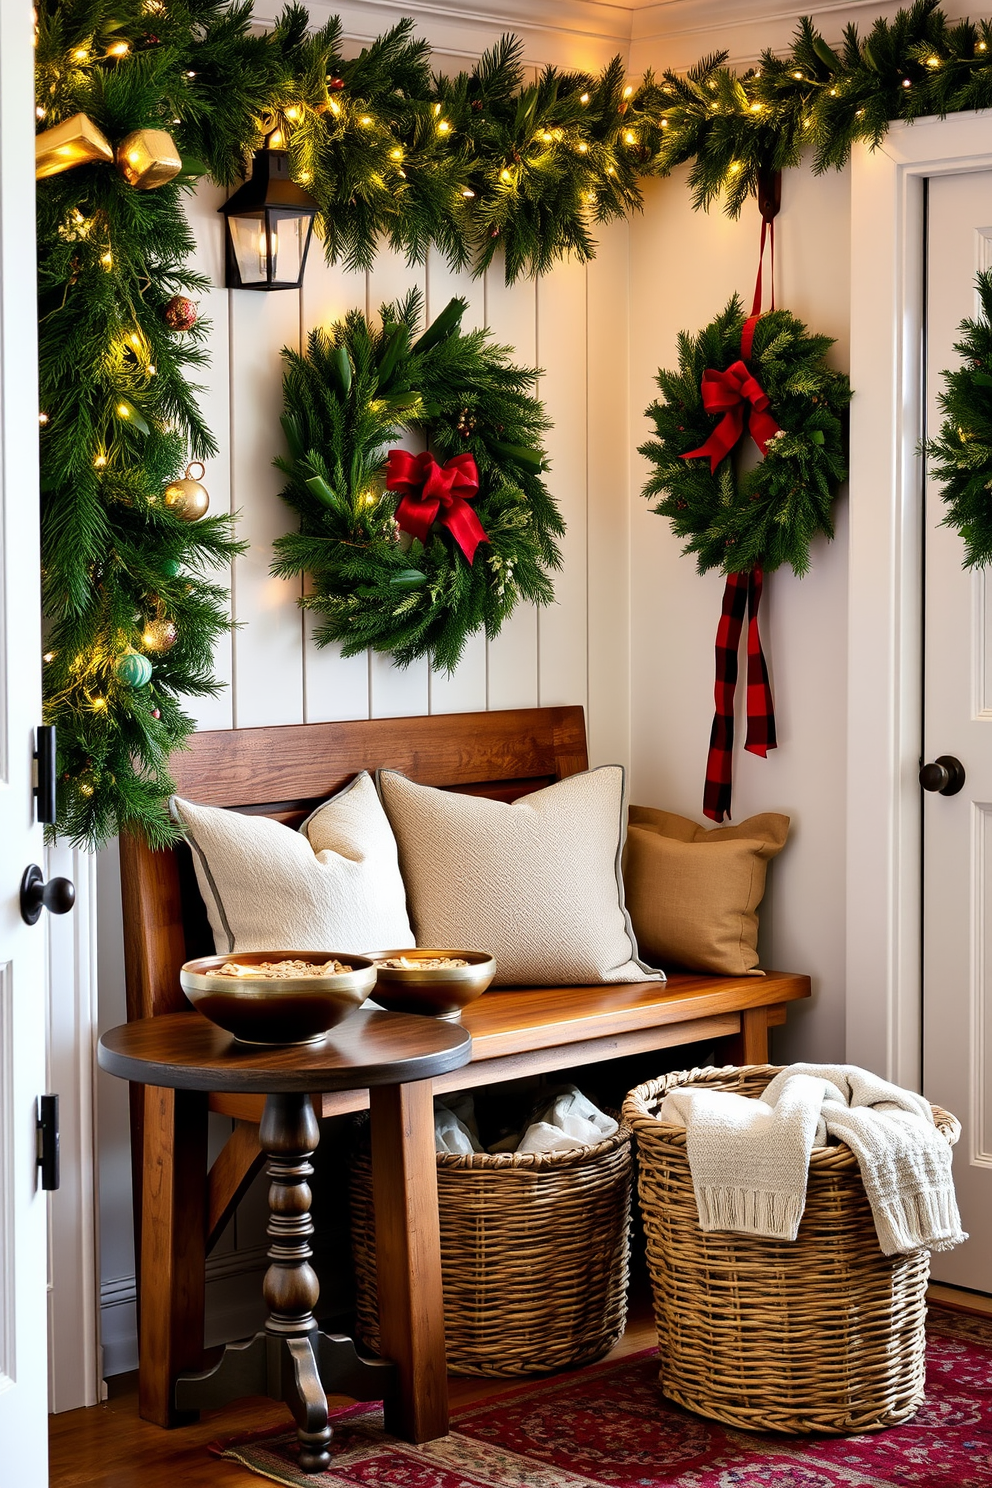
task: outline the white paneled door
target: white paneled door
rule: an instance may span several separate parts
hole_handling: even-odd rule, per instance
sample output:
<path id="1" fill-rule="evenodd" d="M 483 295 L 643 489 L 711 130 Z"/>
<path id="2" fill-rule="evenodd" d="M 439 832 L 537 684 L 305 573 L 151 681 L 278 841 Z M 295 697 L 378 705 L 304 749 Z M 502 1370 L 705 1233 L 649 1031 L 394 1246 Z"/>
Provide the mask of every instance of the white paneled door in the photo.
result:
<path id="1" fill-rule="evenodd" d="M 0 5 L 0 1458 L 0 1481 L 22 1488 L 42 1488 L 47 1482 L 46 1262 L 46 1196 L 39 1188 L 36 1155 L 36 1098 L 45 1088 L 44 924 L 25 925 L 19 909 L 19 884 L 27 864 L 43 862 L 42 830 L 35 823 L 32 790 L 33 730 L 40 721 L 40 658 L 37 435 L 38 423 L 35 303 L 32 55 L 31 8 L 27 0 Z"/>
<path id="2" fill-rule="evenodd" d="M 933 1274 L 942 1281 L 992 1294 L 992 572 L 962 570 L 963 543 L 957 532 L 941 524 L 945 513 L 938 486 L 929 481 L 925 498 L 925 551 L 924 762 L 954 759 L 964 768 L 964 785 L 954 793 L 945 793 L 955 767 L 945 763 L 945 779 L 933 770 L 923 808 L 924 916 L 923 1089 L 929 1099 L 959 1115 L 964 1130 L 953 1161 L 959 1201 L 969 1242 L 946 1255 L 933 1255 Z M 976 272 L 992 267 L 992 171 L 932 177 L 928 186 L 926 317 L 926 415 L 929 431 L 937 431 L 942 370 L 961 365 L 954 348 L 960 321 L 977 315 Z"/>

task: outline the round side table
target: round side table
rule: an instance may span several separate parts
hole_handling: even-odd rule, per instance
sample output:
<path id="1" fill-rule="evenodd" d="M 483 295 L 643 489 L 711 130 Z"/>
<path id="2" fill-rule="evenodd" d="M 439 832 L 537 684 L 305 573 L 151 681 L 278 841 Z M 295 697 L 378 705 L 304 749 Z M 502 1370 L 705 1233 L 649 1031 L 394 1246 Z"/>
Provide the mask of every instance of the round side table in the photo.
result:
<path id="1" fill-rule="evenodd" d="M 100 1040 L 97 1059 L 104 1070 L 135 1083 L 187 1091 L 266 1094 L 259 1141 L 269 1160 L 269 1264 L 262 1286 L 269 1312 L 264 1330 L 246 1343 L 229 1345 L 213 1369 L 177 1376 L 174 1401 L 181 1410 L 218 1406 L 245 1395 L 264 1395 L 287 1402 L 297 1423 L 303 1471 L 322 1472 L 329 1465 L 331 1436 L 325 1393 L 337 1391 L 363 1399 L 386 1398 L 388 1426 L 416 1442 L 432 1439 L 448 1430 L 431 1078 L 466 1065 L 471 1054 L 471 1037 L 461 1026 L 426 1017 L 359 1009 L 316 1045 L 261 1048 L 242 1044 L 194 1011 L 139 1020 L 111 1029 Z M 313 1313 L 320 1287 L 311 1265 L 310 1164 L 320 1136 L 310 1096 L 323 1092 L 369 1088 L 378 1243 L 385 1251 L 379 1266 L 383 1353 L 393 1362 L 361 1360 L 350 1339 L 320 1333 Z"/>

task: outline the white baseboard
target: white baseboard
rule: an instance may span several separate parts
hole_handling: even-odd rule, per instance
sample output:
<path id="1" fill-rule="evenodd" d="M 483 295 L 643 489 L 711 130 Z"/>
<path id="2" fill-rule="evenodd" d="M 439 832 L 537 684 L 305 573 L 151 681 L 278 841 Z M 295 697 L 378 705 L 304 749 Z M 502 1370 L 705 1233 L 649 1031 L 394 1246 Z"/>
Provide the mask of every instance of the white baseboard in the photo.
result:
<path id="1" fill-rule="evenodd" d="M 249 1336 L 259 1329 L 264 1322 L 265 1308 L 261 1293 L 261 1279 L 268 1265 L 265 1246 L 211 1256 L 207 1261 L 205 1343 L 207 1348 Z M 135 1276 L 131 1275 L 105 1280 L 101 1286 L 101 1333 L 103 1353 L 103 1375 L 107 1378 L 136 1369 L 138 1364 Z M 321 1313 L 329 1315 L 343 1314 L 350 1306 L 350 1290 L 346 1278 L 340 1276 L 336 1269 L 321 1282 Z M 314 1257 L 320 1270 L 320 1257 Z"/>

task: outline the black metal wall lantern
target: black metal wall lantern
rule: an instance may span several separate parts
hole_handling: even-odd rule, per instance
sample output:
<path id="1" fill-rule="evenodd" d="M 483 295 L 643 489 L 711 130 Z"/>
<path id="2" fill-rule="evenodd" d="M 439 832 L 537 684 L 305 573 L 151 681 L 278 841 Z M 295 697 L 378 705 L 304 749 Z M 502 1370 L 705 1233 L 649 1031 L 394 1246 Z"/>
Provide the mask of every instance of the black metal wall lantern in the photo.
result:
<path id="1" fill-rule="evenodd" d="M 288 153 L 283 149 L 270 147 L 255 152 L 252 175 L 219 210 L 226 216 L 226 288 L 272 290 L 300 288 L 318 203 L 290 178 Z"/>

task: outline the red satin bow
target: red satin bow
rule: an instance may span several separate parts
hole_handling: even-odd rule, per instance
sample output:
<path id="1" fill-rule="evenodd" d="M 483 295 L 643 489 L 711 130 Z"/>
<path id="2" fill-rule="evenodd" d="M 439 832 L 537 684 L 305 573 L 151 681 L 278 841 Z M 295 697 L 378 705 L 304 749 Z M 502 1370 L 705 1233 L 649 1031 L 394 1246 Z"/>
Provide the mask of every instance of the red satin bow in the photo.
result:
<path id="1" fill-rule="evenodd" d="M 473 562 L 478 543 L 489 540 L 477 516 L 468 503 L 478 492 L 478 470 L 473 456 L 468 453 L 456 455 L 441 467 L 429 452 L 415 456 L 403 450 L 395 449 L 388 452 L 386 471 L 386 489 L 402 492 L 402 498 L 396 509 L 396 520 L 401 529 L 423 542 L 433 522 L 437 519 L 447 526 L 469 564 Z"/>
<path id="2" fill-rule="evenodd" d="M 769 399 L 742 360 L 737 360 L 725 372 L 709 369 L 704 371 L 701 382 L 701 394 L 707 413 L 724 413 L 724 417 L 701 447 L 681 456 L 684 460 L 708 455 L 713 474 L 721 460 L 727 456 L 741 437 L 744 425 L 745 403 L 751 404 L 749 432 L 763 456 L 767 453 L 767 442 L 780 428 L 768 411 Z"/>

